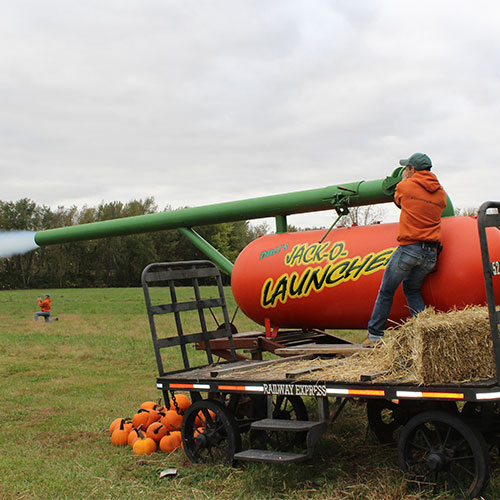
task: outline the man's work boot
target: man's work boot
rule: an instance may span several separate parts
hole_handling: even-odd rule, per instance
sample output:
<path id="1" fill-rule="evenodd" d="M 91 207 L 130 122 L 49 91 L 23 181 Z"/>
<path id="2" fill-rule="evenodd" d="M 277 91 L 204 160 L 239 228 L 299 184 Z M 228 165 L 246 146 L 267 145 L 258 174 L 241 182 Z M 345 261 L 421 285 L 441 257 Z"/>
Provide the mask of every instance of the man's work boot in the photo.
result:
<path id="1" fill-rule="evenodd" d="M 370 339 L 368 333 L 366 337 L 362 342 L 362 346 L 366 348 L 372 348 L 381 345 L 382 341 L 382 337 L 380 337 L 380 340 L 376 341 L 374 341 Z"/>

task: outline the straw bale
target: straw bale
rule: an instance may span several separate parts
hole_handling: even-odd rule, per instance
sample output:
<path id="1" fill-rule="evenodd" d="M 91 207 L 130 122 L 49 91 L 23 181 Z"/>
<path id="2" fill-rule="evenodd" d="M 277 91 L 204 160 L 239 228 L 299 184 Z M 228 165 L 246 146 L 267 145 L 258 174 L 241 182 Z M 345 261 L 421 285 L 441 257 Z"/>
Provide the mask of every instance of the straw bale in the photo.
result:
<path id="1" fill-rule="evenodd" d="M 487 308 L 475 306 L 447 312 L 437 312 L 431 307 L 400 325 L 387 331 L 380 346 L 373 349 L 365 349 L 346 358 L 296 360 L 278 363 L 274 366 L 253 367 L 246 372 L 238 371 L 238 378 L 247 376 L 254 380 L 284 379 L 286 374 L 294 371 L 305 370 L 303 374 L 294 380 L 321 381 L 360 382 L 360 376 L 369 373 L 380 373 L 376 382 L 390 381 L 409 382 L 425 385 L 468 382 L 495 378 L 495 369 Z"/>
<path id="2" fill-rule="evenodd" d="M 359 381 L 359 376 L 368 371 L 384 373 L 377 380 L 398 380 L 426 385 L 467 382 L 495 378 L 495 369 L 487 308 L 475 306 L 447 312 L 437 312 L 431 307 L 397 327 L 388 330 L 381 346 L 367 352 L 363 352 L 342 361 L 349 366 L 335 366 L 346 371 L 335 376 L 330 369 L 323 375 L 328 378 L 333 376 L 338 380 Z"/>
<path id="3" fill-rule="evenodd" d="M 438 312 L 431 308 L 427 309 L 401 326 L 396 336 L 403 336 L 407 345 L 400 353 L 404 358 L 405 365 L 414 375 L 418 383 L 427 385 L 451 382 L 463 382 L 494 378 L 495 372 L 492 343 L 487 308 L 475 306 L 460 310 L 453 310 L 446 313 Z M 392 350 L 397 354 L 398 348 L 393 346 Z"/>

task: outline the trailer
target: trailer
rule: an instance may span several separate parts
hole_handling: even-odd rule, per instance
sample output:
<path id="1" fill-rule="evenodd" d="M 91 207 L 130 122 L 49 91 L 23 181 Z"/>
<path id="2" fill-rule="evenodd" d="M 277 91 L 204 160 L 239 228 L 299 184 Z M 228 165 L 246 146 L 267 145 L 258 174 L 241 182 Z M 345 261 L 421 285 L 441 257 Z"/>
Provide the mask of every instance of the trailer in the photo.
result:
<path id="1" fill-rule="evenodd" d="M 358 383 L 308 379 L 308 370 L 293 370 L 294 361 L 300 359 L 325 358 L 352 353 L 363 347 L 319 329 L 294 329 L 278 331 L 267 324 L 265 331 L 237 333 L 230 320 L 220 274 L 216 266 L 210 261 L 198 261 L 150 264 L 143 270 L 142 283 L 158 370 L 157 388 L 162 391 L 167 406 L 178 391 L 189 393 L 193 403 L 184 414 L 182 436 L 184 451 L 191 462 L 232 464 L 238 462 L 295 463 L 312 459 L 315 445 L 350 400 L 363 401 L 366 405 L 369 425 L 381 443 L 397 442 L 398 463 L 408 480 L 418 485 L 454 491 L 455 496 L 474 497 L 482 491 L 489 479 L 489 447 L 500 444 L 500 374 L 499 312 L 496 308 L 493 281 L 500 275 L 499 262 L 490 260 L 486 227 L 500 228 L 500 202 L 485 202 L 480 209 L 477 222 L 496 373 L 495 378 L 478 382 L 421 386 L 412 383 L 378 382 L 374 374 L 366 373 Z M 181 353 L 183 369 L 170 371 L 164 354 L 175 346 Z M 183 322 L 186 315 L 197 316 L 200 331 L 188 333 Z M 192 286 L 192 295 L 188 301 L 178 301 L 178 286 Z M 209 328 L 207 318 L 215 309 L 223 318 L 215 329 Z M 206 352 L 206 363 L 193 362 L 193 354 L 201 349 Z M 315 419 L 310 420 L 304 399 L 315 406 Z M 176 327 L 174 335 L 164 328 L 166 315 Z M 242 450 L 242 435 L 248 436 L 249 447 Z M 307 347 L 316 345 L 315 355 L 307 354 Z M 216 295 L 204 296 L 207 290 L 217 290 Z"/>

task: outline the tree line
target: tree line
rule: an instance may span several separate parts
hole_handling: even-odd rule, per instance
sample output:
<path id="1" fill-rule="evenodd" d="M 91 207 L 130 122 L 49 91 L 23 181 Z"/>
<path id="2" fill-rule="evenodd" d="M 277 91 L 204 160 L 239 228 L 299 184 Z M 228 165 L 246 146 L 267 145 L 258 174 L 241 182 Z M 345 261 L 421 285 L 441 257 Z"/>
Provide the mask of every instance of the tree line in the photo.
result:
<path id="1" fill-rule="evenodd" d="M 0 259 L 0 289 L 91 287 L 120 287 L 139 286 L 142 269 L 151 262 L 205 259 L 204 255 L 175 229 L 149 233 L 45 246 L 24 254 Z M 0 201 L 0 231 L 26 230 L 35 232 L 47 229 L 155 213 L 159 211 L 154 198 L 123 203 L 118 201 L 100 204 L 96 207 L 84 207 L 80 209 L 74 206 L 68 208 L 61 206 L 54 210 L 44 205 L 40 205 L 29 199 L 25 198 L 14 202 Z M 266 224 L 251 226 L 247 220 L 196 227 L 196 231 L 230 260 L 234 261 L 239 252 L 251 241 L 268 230 Z M 166 207 L 161 211 L 170 211 L 172 207 Z"/>

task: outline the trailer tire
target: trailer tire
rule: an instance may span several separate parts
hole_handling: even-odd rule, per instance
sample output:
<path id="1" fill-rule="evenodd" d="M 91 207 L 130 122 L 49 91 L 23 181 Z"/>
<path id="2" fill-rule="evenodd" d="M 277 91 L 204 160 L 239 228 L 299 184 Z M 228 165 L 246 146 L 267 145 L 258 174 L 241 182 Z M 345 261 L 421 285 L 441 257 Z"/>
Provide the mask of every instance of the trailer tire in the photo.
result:
<path id="1" fill-rule="evenodd" d="M 241 437 L 238 427 L 232 414 L 223 404 L 218 401 L 208 399 L 198 401 L 190 405 L 184 415 L 181 431 L 184 450 L 189 460 L 194 463 L 224 463 L 232 466 L 234 454 L 241 450 Z M 195 426 L 197 417 L 203 421 L 202 428 Z"/>
<path id="2" fill-rule="evenodd" d="M 422 489 L 431 489 L 435 492 L 442 490 L 451 490 L 455 498 L 472 498 L 478 495 L 488 482 L 489 476 L 489 460 L 487 448 L 484 438 L 478 430 L 470 426 L 459 417 L 443 411 L 435 410 L 420 413 L 410 419 L 401 432 L 398 445 L 398 460 L 400 468 L 404 471 L 409 483 Z"/>

